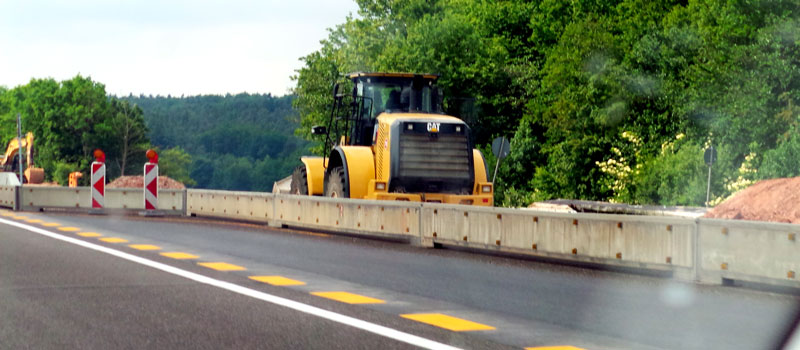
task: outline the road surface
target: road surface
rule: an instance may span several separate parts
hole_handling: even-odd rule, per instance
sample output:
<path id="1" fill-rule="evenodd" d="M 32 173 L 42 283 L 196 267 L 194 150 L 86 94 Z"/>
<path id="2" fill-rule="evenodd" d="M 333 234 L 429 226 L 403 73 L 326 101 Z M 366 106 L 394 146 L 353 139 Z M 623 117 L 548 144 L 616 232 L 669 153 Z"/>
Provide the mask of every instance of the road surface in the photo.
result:
<path id="1" fill-rule="evenodd" d="M 0 348 L 17 349 L 97 348 L 152 348 L 397 349 L 445 346 L 469 349 L 514 349 L 560 347 L 564 349 L 762 349 L 775 346 L 800 306 L 797 296 L 727 287 L 691 285 L 660 278 L 564 266 L 443 249 L 423 249 L 402 244 L 196 218 L 156 218 L 0 211 L 0 336 Z M 289 308 L 282 300 L 318 310 L 322 315 Z"/>

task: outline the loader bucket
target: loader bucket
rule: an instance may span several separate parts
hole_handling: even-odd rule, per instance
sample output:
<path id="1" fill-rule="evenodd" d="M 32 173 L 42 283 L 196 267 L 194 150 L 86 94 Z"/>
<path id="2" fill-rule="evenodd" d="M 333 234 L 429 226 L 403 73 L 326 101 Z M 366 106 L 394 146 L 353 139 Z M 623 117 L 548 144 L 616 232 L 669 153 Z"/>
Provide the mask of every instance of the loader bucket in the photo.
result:
<path id="1" fill-rule="evenodd" d="M 32 167 L 25 170 L 24 175 L 26 179 L 27 183 L 34 184 L 39 184 L 43 183 L 44 179 L 44 172 L 43 168 L 36 168 Z"/>

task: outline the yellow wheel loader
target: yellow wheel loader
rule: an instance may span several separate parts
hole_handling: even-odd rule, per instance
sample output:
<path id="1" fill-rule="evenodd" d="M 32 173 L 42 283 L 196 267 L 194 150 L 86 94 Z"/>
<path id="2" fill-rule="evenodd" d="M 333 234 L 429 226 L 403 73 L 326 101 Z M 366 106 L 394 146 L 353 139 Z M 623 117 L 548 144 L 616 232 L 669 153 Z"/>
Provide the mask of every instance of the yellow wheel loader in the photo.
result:
<path id="1" fill-rule="evenodd" d="M 487 170 L 484 158 L 474 146 L 468 125 L 458 118 L 442 114 L 442 96 L 436 84 L 438 76 L 430 74 L 385 73 L 353 73 L 348 76 L 353 84 L 352 92 L 339 94 L 339 84 L 334 86 L 334 98 L 327 126 L 314 126 L 311 134 L 325 136 L 327 157 L 302 156 L 302 165 L 296 168 L 292 176 L 291 189 L 292 194 L 347 198 L 430 202 L 489 206 L 493 206 L 493 184 L 487 180 Z"/>
<path id="2" fill-rule="evenodd" d="M 34 138 L 32 133 L 28 132 L 24 138 L 20 140 L 16 137 L 9 142 L 6 151 L 4 155 L 0 155 L 0 165 L 4 172 L 11 172 L 17 175 L 19 163 L 18 158 L 20 155 L 20 148 L 26 148 L 25 157 L 22 162 L 27 165 L 24 171 L 24 182 L 32 184 L 41 184 L 44 179 L 44 169 L 35 167 L 33 162 L 34 142 Z"/>

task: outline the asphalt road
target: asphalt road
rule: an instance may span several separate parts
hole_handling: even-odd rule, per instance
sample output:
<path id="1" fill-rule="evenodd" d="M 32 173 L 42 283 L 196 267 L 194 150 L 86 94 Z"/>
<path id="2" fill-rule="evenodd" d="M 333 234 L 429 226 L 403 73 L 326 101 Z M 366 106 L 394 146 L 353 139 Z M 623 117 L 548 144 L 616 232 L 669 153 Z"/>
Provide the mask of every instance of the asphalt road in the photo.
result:
<path id="1" fill-rule="evenodd" d="M 555 265 L 448 250 L 421 249 L 401 244 L 190 218 L 151 218 L 27 213 L 1 218 L 114 249 L 227 282 L 308 304 L 456 347 L 477 349 L 563 346 L 587 349 L 766 349 L 779 340 L 800 305 L 796 296 L 726 287 L 685 284 L 666 279 Z M 302 348 L 387 349 L 415 347 L 406 343 L 177 276 L 112 256 L 0 223 L 0 348 Z M 231 264 L 240 270 L 220 271 L 206 267 L 224 268 L 232 265 L 201 265 L 209 262 Z M 161 253 L 184 253 L 177 260 Z M 106 241 L 117 237 L 127 242 Z"/>

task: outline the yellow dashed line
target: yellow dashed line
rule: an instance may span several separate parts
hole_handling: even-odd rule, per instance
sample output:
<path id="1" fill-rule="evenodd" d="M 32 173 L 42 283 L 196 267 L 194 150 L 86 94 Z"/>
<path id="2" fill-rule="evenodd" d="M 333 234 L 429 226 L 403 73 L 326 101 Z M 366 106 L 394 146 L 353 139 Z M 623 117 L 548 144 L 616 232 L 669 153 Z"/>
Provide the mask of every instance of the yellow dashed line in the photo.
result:
<path id="1" fill-rule="evenodd" d="M 76 234 L 83 237 L 100 237 L 103 235 L 95 232 L 81 232 Z"/>
<path id="2" fill-rule="evenodd" d="M 247 270 L 244 267 L 227 263 L 221 262 L 206 262 L 204 263 L 198 263 L 198 265 L 220 271 L 238 271 Z"/>
<path id="3" fill-rule="evenodd" d="M 159 250 L 161 249 L 159 246 L 143 244 L 131 244 L 133 245 L 129 245 L 129 247 L 139 250 Z"/>
<path id="4" fill-rule="evenodd" d="M 350 304 L 368 304 L 385 303 L 384 300 L 377 299 L 356 294 L 345 292 L 313 292 L 309 294 L 317 296 L 334 300 Z"/>
<path id="5" fill-rule="evenodd" d="M 10 212 L 4 212 L 0 215 L 2 215 L 7 217 L 16 216 L 16 213 Z"/>
<path id="6" fill-rule="evenodd" d="M 535 347 L 526 347 L 525 350 L 587 350 L 585 349 L 572 346 L 563 345 L 561 346 L 555 346 Z"/>
<path id="7" fill-rule="evenodd" d="M 26 221 L 26 222 L 31 223 L 40 223 L 43 221 L 39 219 L 29 219 L 27 220 Z"/>
<path id="8" fill-rule="evenodd" d="M 160 255 L 175 259 L 195 259 L 199 258 L 198 256 L 186 253 L 178 252 L 166 252 L 164 253 L 160 253 Z"/>
<path id="9" fill-rule="evenodd" d="M 305 285 L 306 283 L 301 281 L 295 280 L 280 276 L 274 275 L 276 276 L 249 276 L 250 279 L 261 282 L 266 283 L 277 286 L 301 285 Z"/>
<path id="10" fill-rule="evenodd" d="M 402 314 L 401 317 L 432 325 L 435 326 L 453 331 L 465 331 L 488 330 L 494 330 L 495 327 L 490 326 L 462 319 L 442 314 L 435 313 L 433 314 Z"/>
<path id="11" fill-rule="evenodd" d="M 59 227 L 58 230 L 68 232 L 73 232 L 80 231 L 80 229 L 76 227 Z"/>
<path id="12" fill-rule="evenodd" d="M 50 223 L 43 223 L 40 225 L 47 227 L 54 227 L 61 226 L 61 224 L 53 222 L 48 222 Z"/>
<path id="13" fill-rule="evenodd" d="M 100 238 L 101 241 L 109 243 L 127 243 L 128 241 L 128 240 L 120 238 L 114 237 L 109 237 L 107 238 Z"/>
<path id="14" fill-rule="evenodd" d="M 26 216 L 13 216 L 13 218 L 19 220 L 24 220 L 29 218 Z"/>

